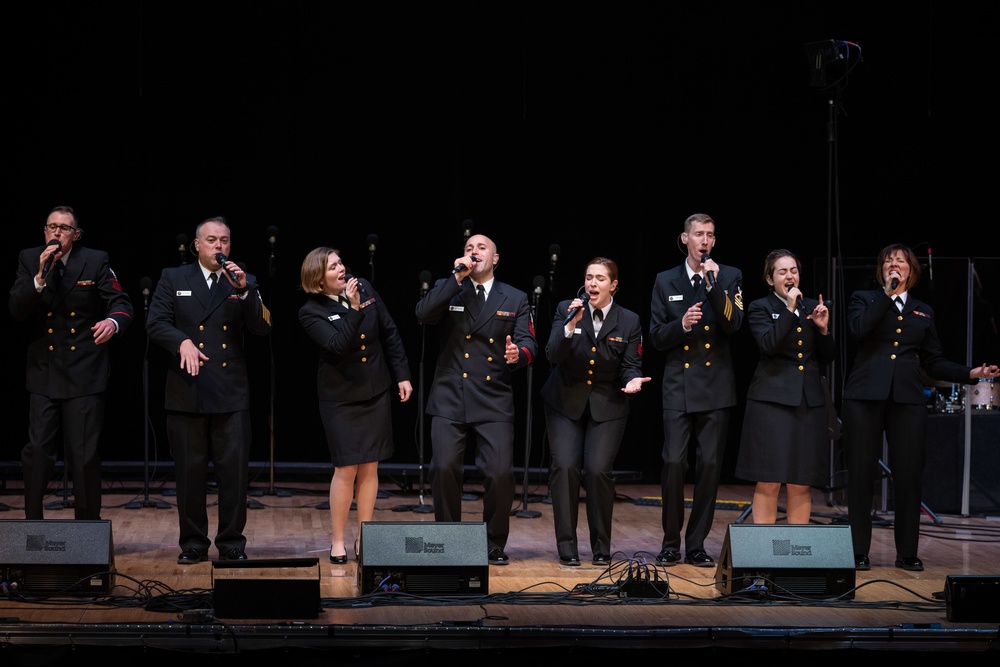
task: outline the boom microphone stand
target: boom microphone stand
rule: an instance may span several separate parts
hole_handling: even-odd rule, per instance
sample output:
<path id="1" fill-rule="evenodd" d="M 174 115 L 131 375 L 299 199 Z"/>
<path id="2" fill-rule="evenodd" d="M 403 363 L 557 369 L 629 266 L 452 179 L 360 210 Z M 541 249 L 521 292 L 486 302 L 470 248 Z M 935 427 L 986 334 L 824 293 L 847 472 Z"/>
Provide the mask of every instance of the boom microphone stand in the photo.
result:
<path id="1" fill-rule="evenodd" d="M 142 376 L 144 409 L 144 425 L 145 429 L 144 440 L 144 476 L 143 499 L 129 502 L 124 505 L 125 509 L 153 508 L 162 509 L 167 509 L 171 506 L 163 501 L 150 500 L 149 493 L 149 440 L 150 424 L 149 409 L 148 336 L 147 338 L 147 351 L 144 355 Z M 140 281 L 144 302 L 144 322 L 148 319 L 149 298 L 152 282 L 149 277 L 143 277 Z"/>

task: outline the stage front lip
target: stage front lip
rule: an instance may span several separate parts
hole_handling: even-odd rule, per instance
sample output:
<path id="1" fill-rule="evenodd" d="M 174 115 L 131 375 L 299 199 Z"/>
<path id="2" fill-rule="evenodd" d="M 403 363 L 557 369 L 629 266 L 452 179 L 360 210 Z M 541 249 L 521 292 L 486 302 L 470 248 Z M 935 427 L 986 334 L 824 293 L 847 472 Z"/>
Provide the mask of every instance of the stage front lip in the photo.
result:
<path id="1" fill-rule="evenodd" d="M 134 648 L 220 654 L 272 649 L 313 651 L 349 648 L 385 651 L 464 649 L 529 650 L 569 648 L 617 649 L 705 649 L 818 650 L 851 649 L 909 651 L 996 651 L 1000 629 L 945 629 L 917 624 L 885 628 L 789 628 L 741 626 L 698 627 L 653 626 L 631 627 L 522 626 L 514 627 L 440 623 L 411 626 L 332 625 L 291 621 L 271 624 L 185 623 L 68 624 L 22 623 L 0 621 L 0 647 Z"/>

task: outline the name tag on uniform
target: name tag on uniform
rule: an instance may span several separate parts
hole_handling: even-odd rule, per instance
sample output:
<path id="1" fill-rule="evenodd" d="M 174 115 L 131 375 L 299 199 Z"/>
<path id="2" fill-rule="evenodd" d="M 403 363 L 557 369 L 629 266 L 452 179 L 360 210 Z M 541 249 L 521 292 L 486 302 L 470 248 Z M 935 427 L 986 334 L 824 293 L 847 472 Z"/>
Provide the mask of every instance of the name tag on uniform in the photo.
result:
<path id="1" fill-rule="evenodd" d="M 772 319 L 776 320 L 779 319 L 780 315 L 780 313 L 772 313 Z"/>
<path id="2" fill-rule="evenodd" d="M 669 295 L 668 297 L 668 301 L 670 302 L 683 300 L 683 296 L 681 295 Z"/>
<path id="3" fill-rule="evenodd" d="M 335 314 L 328 317 L 328 321 L 333 321 L 341 319 L 341 317 L 339 314 Z"/>
<path id="4" fill-rule="evenodd" d="M 573 330 L 574 335 L 579 335 L 583 333 L 582 329 L 578 327 Z"/>
<path id="5" fill-rule="evenodd" d="M 189 290 L 180 290 L 176 291 L 175 296 L 182 297 L 192 296 L 192 292 Z"/>
<path id="6" fill-rule="evenodd" d="M 464 306 L 458 305 L 450 305 L 449 307 L 449 311 L 458 312 L 464 312 L 465 308 Z"/>

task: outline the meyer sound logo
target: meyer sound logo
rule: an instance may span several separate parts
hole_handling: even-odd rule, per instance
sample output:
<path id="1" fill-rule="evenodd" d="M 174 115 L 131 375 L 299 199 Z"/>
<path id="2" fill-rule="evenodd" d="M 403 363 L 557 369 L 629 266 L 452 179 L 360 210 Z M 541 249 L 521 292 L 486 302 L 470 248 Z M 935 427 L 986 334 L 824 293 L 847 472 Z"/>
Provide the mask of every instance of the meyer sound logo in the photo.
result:
<path id="1" fill-rule="evenodd" d="M 31 552 L 66 552 L 66 541 L 47 540 L 44 535 L 32 535 L 30 534 L 26 536 L 26 551 Z"/>
<path id="2" fill-rule="evenodd" d="M 404 549 L 405 553 L 424 554 L 444 554 L 444 543 L 425 542 L 422 537 L 416 537 L 405 537 L 405 545 Z"/>
<path id="3" fill-rule="evenodd" d="M 807 545 L 793 545 L 789 539 L 774 539 L 772 542 L 773 554 L 776 556 L 812 556 L 811 546 Z"/>

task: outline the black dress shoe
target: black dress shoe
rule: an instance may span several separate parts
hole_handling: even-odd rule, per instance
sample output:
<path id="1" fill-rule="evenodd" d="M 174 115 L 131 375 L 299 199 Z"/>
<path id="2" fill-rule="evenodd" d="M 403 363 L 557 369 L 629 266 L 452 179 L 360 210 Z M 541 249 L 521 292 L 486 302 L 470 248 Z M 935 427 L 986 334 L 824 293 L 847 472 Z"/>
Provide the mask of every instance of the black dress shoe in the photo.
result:
<path id="1" fill-rule="evenodd" d="M 244 550 L 237 547 L 233 547 L 220 554 L 220 560 L 241 561 L 246 561 L 248 558 Z"/>
<path id="2" fill-rule="evenodd" d="M 575 567 L 581 565 L 581 562 L 578 556 L 559 556 L 559 564 L 566 566 L 571 566 Z"/>
<path id="3" fill-rule="evenodd" d="M 329 559 L 330 563 L 340 565 L 348 563 L 348 558 L 346 554 L 342 555 L 337 555 L 339 556 L 330 555 Z"/>
<path id="4" fill-rule="evenodd" d="M 679 551 L 672 549 L 664 549 L 656 556 L 656 560 L 659 564 L 667 566 L 673 566 L 677 564 L 681 561 L 681 555 Z"/>
<path id="5" fill-rule="evenodd" d="M 206 559 L 207 555 L 206 553 L 193 548 L 187 548 L 189 549 L 184 549 L 177 559 L 177 563 L 183 565 L 200 563 Z"/>
<path id="6" fill-rule="evenodd" d="M 611 564 L 611 559 L 609 555 L 603 554 L 594 554 L 592 560 L 593 565 L 603 566 L 607 566 Z"/>
<path id="7" fill-rule="evenodd" d="M 870 570 L 871 568 L 870 560 L 867 554 L 855 554 L 854 558 L 855 562 L 856 570 Z"/>
<path id="8" fill-rule="evenodd" d="M 911 571 L 923 571 L 924 567 L 922 561 L 917 557 L 907 557 L 900 559 L 896 559 L 895 563 L 895 567 Z"/>
<path id="9" fill-rule="evenodd" d="M 495 565 L 505 565 L 509 564 L 510 560 L 509 558 L 501 548 L 492 548 L 488 554 L 488 563 Z"/>
<path id="10" fill-rule="evenodd" d="M 713 559 L 703 550 L 698 550 L 687 554 L 685 559 L 685 563 L 693 565 L 697 567 L 710 567 L 715 564 Z"/>

